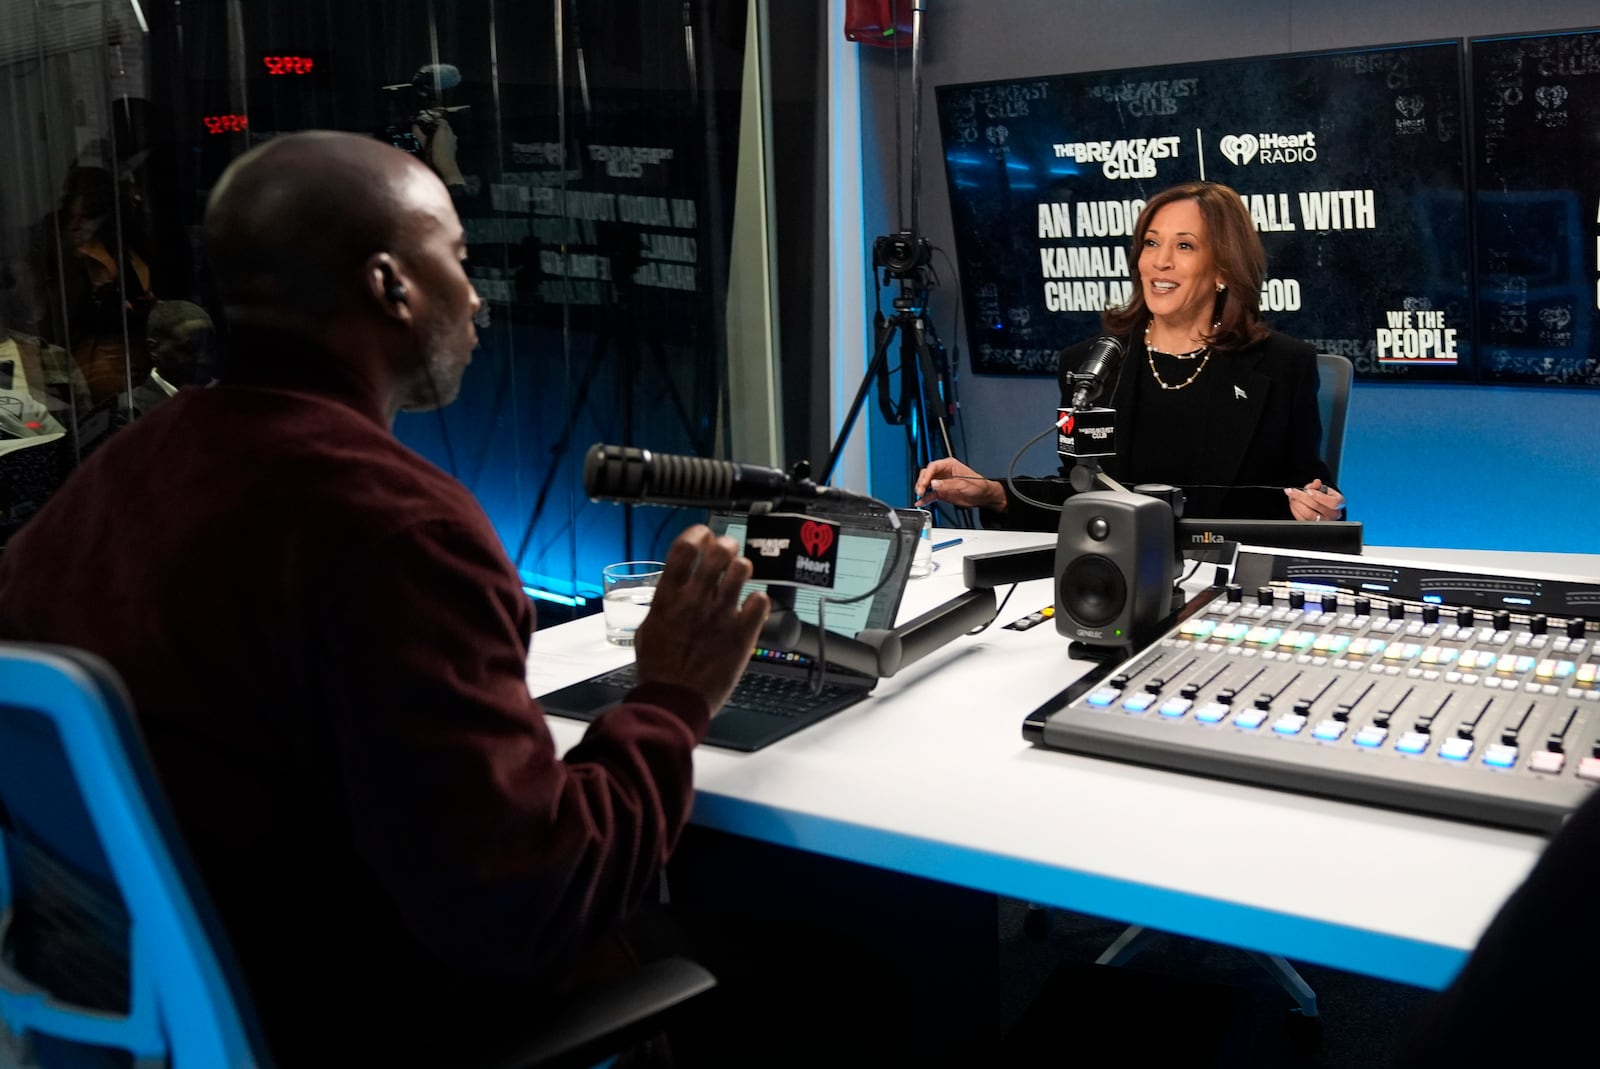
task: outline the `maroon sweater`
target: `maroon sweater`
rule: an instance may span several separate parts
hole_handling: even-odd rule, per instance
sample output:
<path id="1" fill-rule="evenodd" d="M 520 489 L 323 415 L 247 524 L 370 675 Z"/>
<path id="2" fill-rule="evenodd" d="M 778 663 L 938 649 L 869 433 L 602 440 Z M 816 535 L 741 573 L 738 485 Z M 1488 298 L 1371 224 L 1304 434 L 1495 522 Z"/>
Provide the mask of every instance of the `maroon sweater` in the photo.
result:
<path id="1" fill-rule="evenodd" d="M 270 378 L 181 392 L 93 455 L 0 555 L 0 637 L 76 645 L 104 656 L 125 678 L 163 784 L 230 937 L 279 1059 L 289 1065 L 334 1054 L 341 1034 L 362 1057 L 382 1056 L 385 1034 L 419 1059 L 432 1058 L 430 1035 L 448 1044 L 470 1015 L 537 1014 L 537 993 L 588 966 L 647 895 L 690 814 L 692 751 L 710 719 L 704 700 L 682 687 L 644 687 L 592 725 L 580 745 L 561 758 L 524 679 L 534 612 L 486 517 L 465 488 L 399 443 L 372 407 L 278 349 Z"/>

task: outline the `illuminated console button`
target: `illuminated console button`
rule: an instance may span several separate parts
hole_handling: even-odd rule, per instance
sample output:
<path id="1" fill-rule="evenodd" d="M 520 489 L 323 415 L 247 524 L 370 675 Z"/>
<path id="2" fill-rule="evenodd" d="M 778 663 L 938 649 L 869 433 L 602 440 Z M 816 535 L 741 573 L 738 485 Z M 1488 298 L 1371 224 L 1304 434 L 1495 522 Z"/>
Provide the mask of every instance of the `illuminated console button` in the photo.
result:
<path id="1" fill-rule="evenodd" d="M 1212 702 L 1199 707 L 1195 712 L 1195 718 L 1205 723 L 1217 723 L 1226 718 L 1229 712 L 1229 706 L 1220 703 Z"/>
<path id="2" fill-rule="evenodd" d="M 1140 692 L 1129 695 L 1122 703 L 1124 710 L 1131 713 L 1142 713 L 1155 703 L 1157 696 L 1146 692 Z"/>
<path id="3" fill-rule="evenodd" d="M 1234 718 L 1235 725 L 1241 729 L 1252 730 L 1260 726 L 1268 715 L 1266 711 L 1252 708 L 1248 708 L 1240 711 Z"/>
<path id="4" fill-rule="evenodd" d="M 1335 657 L 1344 651 L 1351 641 L 1348 635 L 1338 634 L 1323 634 L 1313 642 L 1313 649 Z"/>
<path id="5" fill-rule="evenodd" d="M 1246 642 L 1254 645 L 1269 646 L 1275 643 L 1282 633 L 1280 628 L 1265 626 L 1258 626 L 1251 629 L 1246 636 Z"/>
<path id="6" fill-rule="evenodd" d="M 1396 748 L 1399 752 L 1413 754 L 1423 753 L 1427 748 L 1430 740 L 1427 734 L 1412 731 L 1405 734 L 1397 741 Z"/>
<path id="7" fill-rule="evenodd" d="M 1286 649 L 1297 651 L 1302 651 L 1312 645 L 1316 637 L 1314 632 L 1302 630 L 1291 630 L 1285 632 L 1279 639 L 1279 646 Z"/>
<path id="8" fill-rule="evenodd" d="M 1356 745 L 1369 748 L 1375 748 L 1381 746 L 1387 737 L 1388 732 L 1385 728 L 1374 726 L 1367 726 L 1360 730 L 1353 740 Z"/>
<path id="9" fill-rule="evenodd" d="M 1161 705 L 1158 711 L 1163 717 L 1180 718 L 1190 709 L 1193 703 L 1188 698 L 1176 697 L 1170 699 Z"/>
<path id="10" fill-rule="evenodd" d="M 1204 638 L 1208 636 L 1215 630 L 1217 625 L 1216 621 L 1208 618 L 1186 621 L 1180 628 L 1180 634 L 1192 637 Z"/>
<path id="11" fill-rule="evenodd" d="M 1592 757 L 1582 758 L 1577 769 L 1577 776 L 1582 779 L 1593 780 L 1600 780 L 1600 758 Z"/>
<path id="12" fill-rule="evenodd" d="M 1473 740 L 1457 737 L 1453 737 L 1446 740 L 1440 747 L 1440 756 L 1453 761 L 1465 761 L 1470 755 L 1473 748 Z"/>
<path id="13" fill-rule="evenodd" d="M 1565 758 L 1564 753 L 1547 750 L 1541 750 L 1534 753 L 1529 762 L 1530 768 L 1534 771 L 1548 773 L 1559 773 L 1564 766 Z"/>
<path id="14" fill-rule="evenodd" d="M 1085 700 L 1088 704 L 1099 707 L 1105 707 L 1114 703 L 1120 695 L 1120 690 L 1109 687 L 1102 687 L 1089 694 Z"/>
<path id="15" fill-rule="evenodd" d="M 1306 717 L 1297 714 L 1287 713 L 1279 717 L 1274 723 L 1272 729 L 1276 733 L 1286 735 L 1299 734 L 1306 722 Z"/>
<path id="16" fill-rule="evenodd" d="M 1340 738 L 1344 732 L 1346 725 L 1336 720 L 1329 719 L 1321 722 L 1314 728 L 1312 733 L 1315 738 L 1326 741 L 1334 741 Z"/>
<path id="17" fill-rule="evenodd" d="M 1501 744 L 1492 744 L 1486 750 L 1483 757 L 1483 762 L 1488 765 L 1501 768 L 1509 768 L 1514 766 L 1517 756 L 1517 747 Z"/>

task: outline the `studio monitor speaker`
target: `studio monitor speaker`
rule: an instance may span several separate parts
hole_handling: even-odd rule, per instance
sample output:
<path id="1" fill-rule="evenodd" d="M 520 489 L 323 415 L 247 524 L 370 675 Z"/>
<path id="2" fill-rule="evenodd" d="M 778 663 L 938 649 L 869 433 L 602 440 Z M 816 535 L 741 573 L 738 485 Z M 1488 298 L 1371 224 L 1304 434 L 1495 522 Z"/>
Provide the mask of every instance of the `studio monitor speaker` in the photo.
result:
<path id="1" fill-rule="evenodd" d="M 1175 522 L 1171 507 L 1162 500 L 1133 492 L 1093 491 L 1070 496 L 1062 507 L 1055 561 L 1055 622 L 1060 633 L 1086 646 L 1113 649 L 1131 647 L 1139 636 L 1170 614 L 1176 569 Z"/>

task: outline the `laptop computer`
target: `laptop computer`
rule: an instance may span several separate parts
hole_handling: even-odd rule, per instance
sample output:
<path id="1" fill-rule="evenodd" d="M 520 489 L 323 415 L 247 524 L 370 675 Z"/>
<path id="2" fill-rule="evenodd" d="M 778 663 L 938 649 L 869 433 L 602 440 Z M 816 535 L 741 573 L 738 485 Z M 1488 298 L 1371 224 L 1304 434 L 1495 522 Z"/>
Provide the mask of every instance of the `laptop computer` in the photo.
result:
<path id="1" fill-rule="evenodd" d="M 756 751 L 866 699 L 878 679 L 790 651 L 757 647 L 731 698 L 712 721 L 705 744 L 746 752 Z M 836 580 L 832 590 L 796 590 L 794 611 L 801 620 L 816 626 L 820 614 L 826 632 L 853 638 L 865 629 L 892 629 L 903 596 L 913 557 L 915 525 L 894 532 L 884 517 L 826 515 L 814 509 L 813 513 L 840 522 Z M 637 682 L 633 663 L 539 696 L 546 712 L 588 721 L 620 701 Z M 747 520 L 743 514 L 718 512 L 708 518 L 713 530 L 743 543 Z M 765 584 L 750 583 L 746 589 L 763 589 Z M 895 539 L 901 539 L 900 552 L 895 552 Z"/>

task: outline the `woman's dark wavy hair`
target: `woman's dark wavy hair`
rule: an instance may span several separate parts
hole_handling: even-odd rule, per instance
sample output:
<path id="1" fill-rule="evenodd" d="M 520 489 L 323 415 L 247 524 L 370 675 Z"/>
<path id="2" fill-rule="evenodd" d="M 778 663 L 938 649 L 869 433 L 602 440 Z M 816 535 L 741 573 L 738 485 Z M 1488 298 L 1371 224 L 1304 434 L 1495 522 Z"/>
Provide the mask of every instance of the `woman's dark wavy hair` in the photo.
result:
<path id="1" fill-rule="evenodd" d="M 1217 295 L 1213 332 L 1203 340 L 1217 351 L 1237 350 L 1265 337 L 1269 331 L 1260 319 L 1259 301 L 1266 270 L 1265 252 L 1250 215 L 1238 193 L 1229 186 L 1208 182 L 1189 182 L 1168 188 L 1153 196 L 1141 210 L 1135 225 L 1129 262 L 1132 290 L 1127 304 L 1106 309 L 1102 317 L 1105 332 L 1125 338 L 1142 329 L 1149 317 L 1139 270 L 1139 256 L 1153 216 L 1164 206 L 1178 200 L 1194 200 L 1200 209 L 1216 265 L 1227 290 Z"/>

